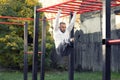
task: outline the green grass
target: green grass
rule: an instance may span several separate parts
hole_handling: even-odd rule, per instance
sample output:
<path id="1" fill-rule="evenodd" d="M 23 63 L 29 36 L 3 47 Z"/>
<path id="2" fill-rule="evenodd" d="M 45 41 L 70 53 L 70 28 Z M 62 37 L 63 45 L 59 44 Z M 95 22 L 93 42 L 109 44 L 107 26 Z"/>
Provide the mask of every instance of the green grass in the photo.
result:
<path id="1" fill-rule="evenodd" d="M 99 72 L 86 72 L 78 73 L 80 72 L 75 72 L 74 80 L 102 80 L 102 74 Z M 45 75 L 45 80 L 68 80 L 68 72 L 67 71 L 61 72 L 57 71 L 53 71 L 51 72 L 46 72 Z M 19 72 L 15 71 L 17 72 L 12 72 L 14 71 L 10 72 L 0 72 L 0 80 L 23 80 L 23 73 Z M 111 79 L 112 80 L 120 80 L 120 73 L 112 73 L 111 76 L 112 74 Z M 30 73 L 29 72 L 28 77 L 29 77 L 28 80 L 32 80 L 32 74 Z M 38 74 L 38 80 L 41 80 L 39 78 L 40 74 Z"/>

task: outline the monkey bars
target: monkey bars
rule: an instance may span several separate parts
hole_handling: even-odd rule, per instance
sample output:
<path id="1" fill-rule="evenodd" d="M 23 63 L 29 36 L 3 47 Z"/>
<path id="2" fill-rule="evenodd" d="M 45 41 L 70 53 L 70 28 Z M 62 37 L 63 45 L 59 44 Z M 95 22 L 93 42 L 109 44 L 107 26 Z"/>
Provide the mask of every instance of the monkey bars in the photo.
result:
<path id="1" fill-rule="evenodd" d="M 36 61 L 38 61 L 38 40 L 39 24 L 39 12 L 43 12 L 56 13 L 58 12 L 58 9 L 60 9 L 62 10 L 62 14 L 66 15 L 70 15 L 71 18 L 72 16 L 73 15 L 69 13 L 76 11 L 78 15 L 79 14 L 85 13 L 87 12 L 98 11 L 102 10 L 102 15 L 104 15 L 102 19 L 103 24 L 102 25 L 104 30 L 105 28 L 105 32 L 104 35 L 106 36 L 102 38 L 105 40 L 109 40 L 108 42 L 103 45 L 105 52 L 106 53 L 102 53 L 103 59 L 102 57 L 102 61 L 103 65 L 102 63 L 103 71 L 102 80 L 110 80 L 111 78 L 111 60 L 110 62 L 111 56 L 111 45 L 114 44 L 119 43 L 120 41 L 120 40 L 111 40 L 110 34 L 111 26 L 111 7 L 113 7 L 120 6 L 120 0 L 70 0 L 59 4 L 58 4 L 43 8 L 39 8 L 39 6 L 36 6 L 34 10 L 34 40 L 33 44 L 34 42 L 33 59 L 33 63 L 32 76 L 32 80 L 37 80 L 37 65 Z M 41 72 L 40 79 L 43 80 L 44 80 L 45 73 L 44 69 L 45 55 L 45 47 L 46 49 L 45 45 L 46 33 L 45 35 L 46 28 L 45 30 L 46 26 L 46 19 L 43 20 L 43 24 L 42 29 L 43 27 L 42 34 L 43 35 L 42 39 L 43 43 L 42 41 L 41 52 L 42 52 L 41 57 Z M 73 50 L 73 54 L 70 54 L 69 59 L 69 80 L 74 80 L 74 48 Z M 71 37 L 73 37 L 72 35 L 74 35 L 74 28 L 73 31 L 71 31 Z"/>
<path id="2" fill-rule="evenodd" d="M 43 8 L 40 8 L 36 10 L 39 12 L 46 12 L 53 13 L 57 13 L 58 9 L 62 9 L 62 14 L 68 14 L 68 16 L 70 12 L 76 11 L 78 13 L 76 14 L 81 14 L 86 12 L 97 11 L 101 10 L 102 8 L 102 4 L 103 6 L 102 1 L 103 0 L 71 0 L 58 4 Z M 111 0 L 111 7 L 120 6 L 120 0 Z"/>

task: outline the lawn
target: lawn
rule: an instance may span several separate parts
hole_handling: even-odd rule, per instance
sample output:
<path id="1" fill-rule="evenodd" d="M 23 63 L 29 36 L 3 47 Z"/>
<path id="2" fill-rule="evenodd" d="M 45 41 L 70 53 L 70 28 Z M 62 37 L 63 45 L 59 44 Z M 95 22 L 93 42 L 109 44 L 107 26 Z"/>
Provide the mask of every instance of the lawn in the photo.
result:
<path id="1" fill-rule="evenodd" d="M 84 72 L 78 73 L 80 72 L 75 72 L 74 80 L 102 80 L 102 76 L 101 72 Z M 66 71 L 61 72 L 59 71 L 52 71 L 50 72 L 46 72 L 45 76 L 45 80 L 68 80 L 68 72 Z M 22 72 L 14 71 L 16 72 L 13 71 L 11 72 L 0 72 L 0 80 L 23 80 L 23 73 Z M 113 73 L 110 75 L 112 75 L 111 79 L 112 78 L 111 80 L 120 80 L 120 73 Z M 29 72 L 28 77 L 29 77 L 28 80 L 32 80 L 32 74 L 30 73 Z M 38 80 L 41 80 L 39 78 L 40 74 L 38 74 Z"/>

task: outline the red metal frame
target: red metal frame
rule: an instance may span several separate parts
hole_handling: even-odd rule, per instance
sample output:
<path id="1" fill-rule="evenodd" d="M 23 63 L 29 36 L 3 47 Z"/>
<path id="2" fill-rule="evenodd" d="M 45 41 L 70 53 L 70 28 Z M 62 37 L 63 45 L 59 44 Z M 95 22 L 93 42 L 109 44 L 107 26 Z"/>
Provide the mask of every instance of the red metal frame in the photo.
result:
<path id="1" fill-rule="evenodd" d="M 0 16 L 0 18 L 4 19 L 8 19 L 21 20 L 35 20 L 32 18 L 24 18 L 18 17 L 6 16 Z M 0 22 L 0 24 L 4 24 L 13 25 L 25 26 L 23 24 L 14 22 Z"/>
<path id="2" fill-rule="evenodd" d="M 6 16 L 0 16 L 1 19 L 7 19 L 20 20 L 24 20 L 24 21 L 28 20 L 33 21 L 35 19 L 33 18 L 26 18 L 18 17 Z M 51 20 L 56 18 L 49 18 L 45 20 Z M 63 17 L 68 16 L 66 15 L 62 15 L 64 16 L 60 16 Z M 38 20 L 43 20 L 41 19 L 40 19 Z"/>
<path id="3" fill-rule="evenodd" d="M 71 12 L 75 11 L 79 14 L 81 14 L 86 12 L 97 11 L 102 9 L 102 0 L 78 0 L 80 1 L 76 0 L 71 0 L 58 4 L 43 8 L 41 8 L 37 9 L 37 12 L 46 12 L 53 13 L 57 13 L 58 9 L 62 9 L 62 14 L 69 14 Z M 120 6 L 120 0 L 112 0 L 111 3 L 111 7 Z"/>
<path id="4" fill-rule="evenodd" d="M 35 19 L 33 18 L 26 18 L 18 17 L 6 16 L 0 16 L 1 19 L 10 19 L 19 20 L 23 20 L 21 21 L 25 20 L 23 21 L 29 20 L 33 21 Z M 22 26 L 24 25 L 19 23 L 13 22 L 0 22 L 0 24 L 4 24 L 13 25 L 18 25 Z M 41 18 L 40 20 L 42 20 Z"/>
<path id="5" fill-rule="evenodd" d="M 24 25 L 19 23 L 13 22 L 0 22 L 0 24 L 3 24 L 14 25 L 24 26 Z"/>
<path id="6" fill-rule="evenodd" d="M 17 17 L 5 16 L 0 16 L 0 18 L 12 19 L 19 20 L 35 20 L 32 18 L 23 18 Z"/>
<path id="7" fill-rule="evenodd" d="M 107 43 L 111 45 L 114 44 L 120 44 L 120 39 L 116 39 L 114 40 L 108 40 Z"/>
<path id="8" fill-rule="evenodd" d="M 80 1 L 76 0 L 70 0 L 59 4 L 53 5 L 48 7 L 42 8 L 37 9 L 37 12 L 46 12 L 53 13 L 57 13 L 58 9 L 62 9 L 62 14 L 67 14 L 60 17 L 63 17 L 69 15 L 70 12 L 76 11 L 78 13 L 76 14 L 81 14 L 86 12 L 97 11 L 102 9 L 102 1 L 100 0 L 78 0 Z M 0 16 L 0 18 L 6 18 L 18 20 L 32 20 L 32 21 L 35 19 L 31 18 L 24 18 L 18 17 L 4 16 Z M 111 3 L 112 8 L 113 7 L 118 6 L 120 6 L 120 0 L 112 0 Z M 51 20 L 55 18 L 50 18 L 46 20 Z M 40 20 L 42 20 L 41 18 Z"/>

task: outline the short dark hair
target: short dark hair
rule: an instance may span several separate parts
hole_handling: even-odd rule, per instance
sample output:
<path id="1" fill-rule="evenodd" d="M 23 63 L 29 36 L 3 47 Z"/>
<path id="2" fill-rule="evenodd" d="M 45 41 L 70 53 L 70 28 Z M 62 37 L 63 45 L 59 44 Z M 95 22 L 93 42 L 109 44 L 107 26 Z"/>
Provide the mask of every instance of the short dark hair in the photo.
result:
<path id="1" fill-rule="evenodd" d="M 60 22 L 60 26 L 62 24 L 67 24 L 64 22 Z"/>

